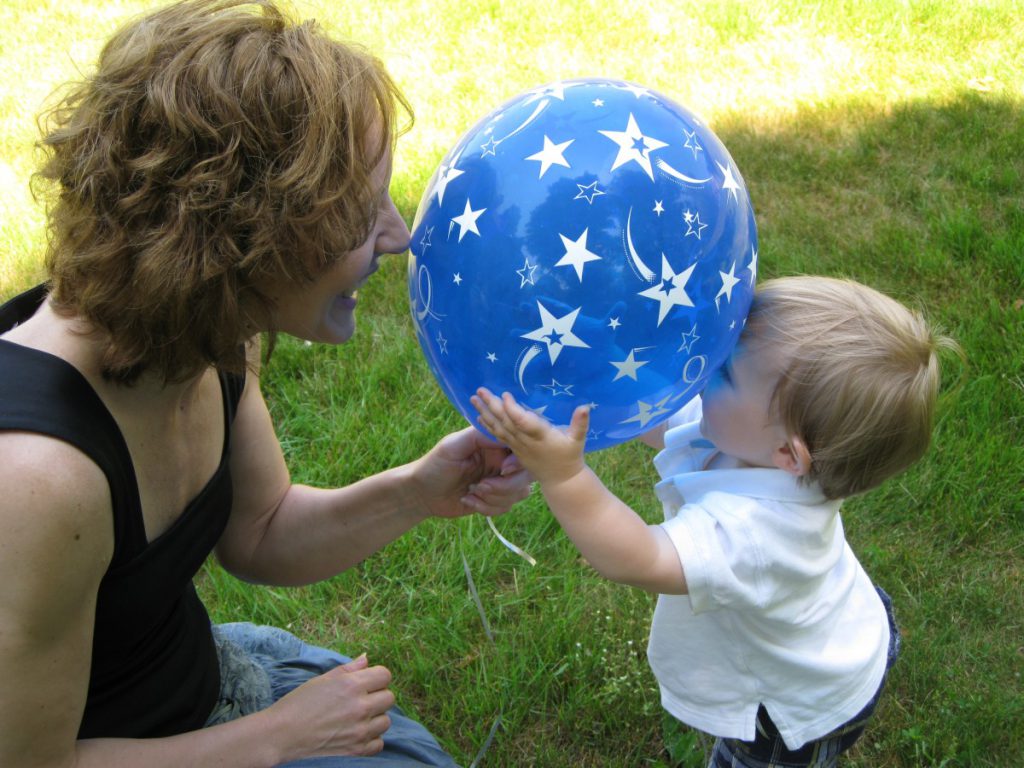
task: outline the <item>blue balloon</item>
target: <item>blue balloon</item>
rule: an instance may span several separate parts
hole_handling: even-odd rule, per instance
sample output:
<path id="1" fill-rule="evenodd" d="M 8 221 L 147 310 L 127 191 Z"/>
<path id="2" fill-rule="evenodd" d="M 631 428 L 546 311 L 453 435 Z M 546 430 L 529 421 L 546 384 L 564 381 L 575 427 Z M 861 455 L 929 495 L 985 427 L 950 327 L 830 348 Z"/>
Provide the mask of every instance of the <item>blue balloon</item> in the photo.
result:
<path id="1" fill-rule="evenodd" d="M 517 400 L 558 425 L 567 425 L 576 406 L 592 404 L 587 451 L 617 444 L 653 428 L 702 390 L 708 376 L 730 355 L 748 313 L 758 266 L 755 216 L 742 178 L 730 154 L 711 130 L 688 110 L 655 91 L 622 81 L 587 78 L 560 82 L 522 93 L 494 110 L 463 135 L 433 175 L 420 202 L 413 228 L 408 269 L 410 306 L 418 338 L 430 368 L 449 400 L 472 424 L 479 424 L 469 398 L 479 386 L 513 393 Z"/>

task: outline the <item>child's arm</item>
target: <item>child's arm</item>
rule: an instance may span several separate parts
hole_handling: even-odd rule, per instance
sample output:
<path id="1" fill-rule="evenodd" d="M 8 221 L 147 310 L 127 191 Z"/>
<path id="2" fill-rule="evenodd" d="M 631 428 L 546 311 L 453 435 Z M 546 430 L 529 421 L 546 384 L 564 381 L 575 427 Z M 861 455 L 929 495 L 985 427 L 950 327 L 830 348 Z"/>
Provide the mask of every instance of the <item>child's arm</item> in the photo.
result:
<path id="1" fill-rule="evenodd" d="M 536 414 L 519 406 L 508 392 L 500 399 L 482 387 L 472 399 L 483 426 L 512 450 L 523 465 L 539 483 L 549 507 L 580 552 L 601 575 L 611 580 L 663 594 L 686 594 L 686 583 L 677 552 L 663 528 L 648 524 L 606 488 L 584 461 L 583 450 L 589 423 L 589 409 L 585 406 L 577 407 L 567 431 L 560 431 Z"/>

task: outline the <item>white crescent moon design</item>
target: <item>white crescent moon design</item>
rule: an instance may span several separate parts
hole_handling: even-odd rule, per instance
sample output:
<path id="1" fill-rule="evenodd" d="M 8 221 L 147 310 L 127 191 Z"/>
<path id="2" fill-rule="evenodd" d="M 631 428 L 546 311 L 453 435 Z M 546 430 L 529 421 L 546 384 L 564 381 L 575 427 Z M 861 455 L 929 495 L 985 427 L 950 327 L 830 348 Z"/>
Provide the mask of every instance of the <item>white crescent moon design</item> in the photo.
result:
<path id="1" fill-rule="evenodd" d="M 524 393 L 529 393 L 524 382 L 524 377 L 526 369 L 532 360 L 540 354 L 542 350 L 541 345 L 533 345 L 521 353 L 516 372 L 518 382 Z"/>
<path id="2" fill-rule="evenodd" d="M 500 139 L 495 140 L 496 145 L 514 136 L 522 131 L 538 118 L 541 113 L 550 105 L 550 99 L 544 99 L 536 106 L 532 114 L 520 125 L 510 133 Z"/>
<path id="3" fill-rule="evenodd" d="M 694 184 L 703 184 L 711 181 L 711 177 L 700 179 L 688 176 L 678 171 L 661 159 L 654 162 L 660 171 L 671 177 L 684 182 Z"/>
<path id="4" fill-rule="evenodd" d="M 639 256 L 634 246 L 631 236 L 631 224 L 632 206 L 627 217 L 627 225 L 625 233 L 627 246 L 631 264 L 638 277 L 648 283 L 655 281 L 655 274 L 642 260 Z"/>

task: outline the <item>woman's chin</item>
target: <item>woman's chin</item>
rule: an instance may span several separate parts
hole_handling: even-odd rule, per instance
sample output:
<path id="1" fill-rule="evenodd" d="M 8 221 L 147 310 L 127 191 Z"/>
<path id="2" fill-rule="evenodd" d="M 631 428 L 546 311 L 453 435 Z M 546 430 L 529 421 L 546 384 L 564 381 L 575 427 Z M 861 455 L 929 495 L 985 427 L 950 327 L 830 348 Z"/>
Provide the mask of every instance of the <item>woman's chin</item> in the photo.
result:
<path id="1" fill-rule="evenodd" d="M 330 309 L 323 318 L 318 331 L 316 340 L 325 343 L 340 344 L 349 340 L 355 332 L 356 325 L 354 312 L 356 301 L 354 297 L 339 296 L 333 302 Z"/>

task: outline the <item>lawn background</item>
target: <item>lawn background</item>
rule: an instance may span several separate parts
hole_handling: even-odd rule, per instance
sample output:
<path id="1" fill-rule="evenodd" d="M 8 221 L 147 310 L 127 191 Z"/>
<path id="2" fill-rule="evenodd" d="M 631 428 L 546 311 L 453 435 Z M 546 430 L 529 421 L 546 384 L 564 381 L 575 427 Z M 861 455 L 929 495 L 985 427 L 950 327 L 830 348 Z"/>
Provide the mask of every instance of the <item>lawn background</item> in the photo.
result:
<path id="1" fill-rule="evenodd" d="M 295 3 L 299 16 L 319 18 L 337 37 L 362 42 L 382 57 L 415 108 L 417 123 L 398 148 L 392 193 L 408 221 L 438 160 L 466 128 L 503 100 L 559 78 L 599 75 L 633 80 L 671 96 L 703 116 L 730 150 L 747 183 L 759 224 L 761 278 L 803 272 L 853 276 L 924 310 L 963 344 L 969 361 L 961 386 L 946 397 L 930 452 L 917 468 L 843 507 L 847 534 L 868 572 L 894 596 L 905 645 L 877 719 L 848 762 L 853 766 L 1013 766 L 1024 752 L 1022 548 L 1024 344 L 1024 3 L 1012 1 L 655 3 L 398 0 L 393 2 Z M 314 641 L 361 653 L 393 669 L 400 701 L 418 714 L 462 763 L 470 764 L 500 711 L 503 719 L 483 766 L 664 766 L 658 698 L 644 655 L 652 597 L 595 579 L 535 496 L 498 522 L 503 533 L 538 558 L 534 568 L 500 546 L 481 519 L 425 523 L 357 568 L 325 583 L 300 590 L 243 586 L 210 563 L 199 576 L 200 588 L 216 620 L 254 619 L 289 627 Z M 358 336 L 334 349 L 284 340 L 265 374 L 265 389 L 295 480 L 338 485 L 419 455 L 461 421 L 437 388 L 417 347 L 407 309 L 404 259 L 392 258 L 361 295 Z M 41 277 L 44 214 L 27 190 L 34 163 L 35 115 L 54 86 L 89 69 L 102 42 L 119 23 L 155 3 L 127 0 L 5 0 L 0 7 L 0 298 L 8 297 Z M 648 450 L 630 444 L 592 455 L 593 467 L 648 520 L 658 520 Z M 466 585 L 464 553 L 496 637 L 489 643 Z"/>

